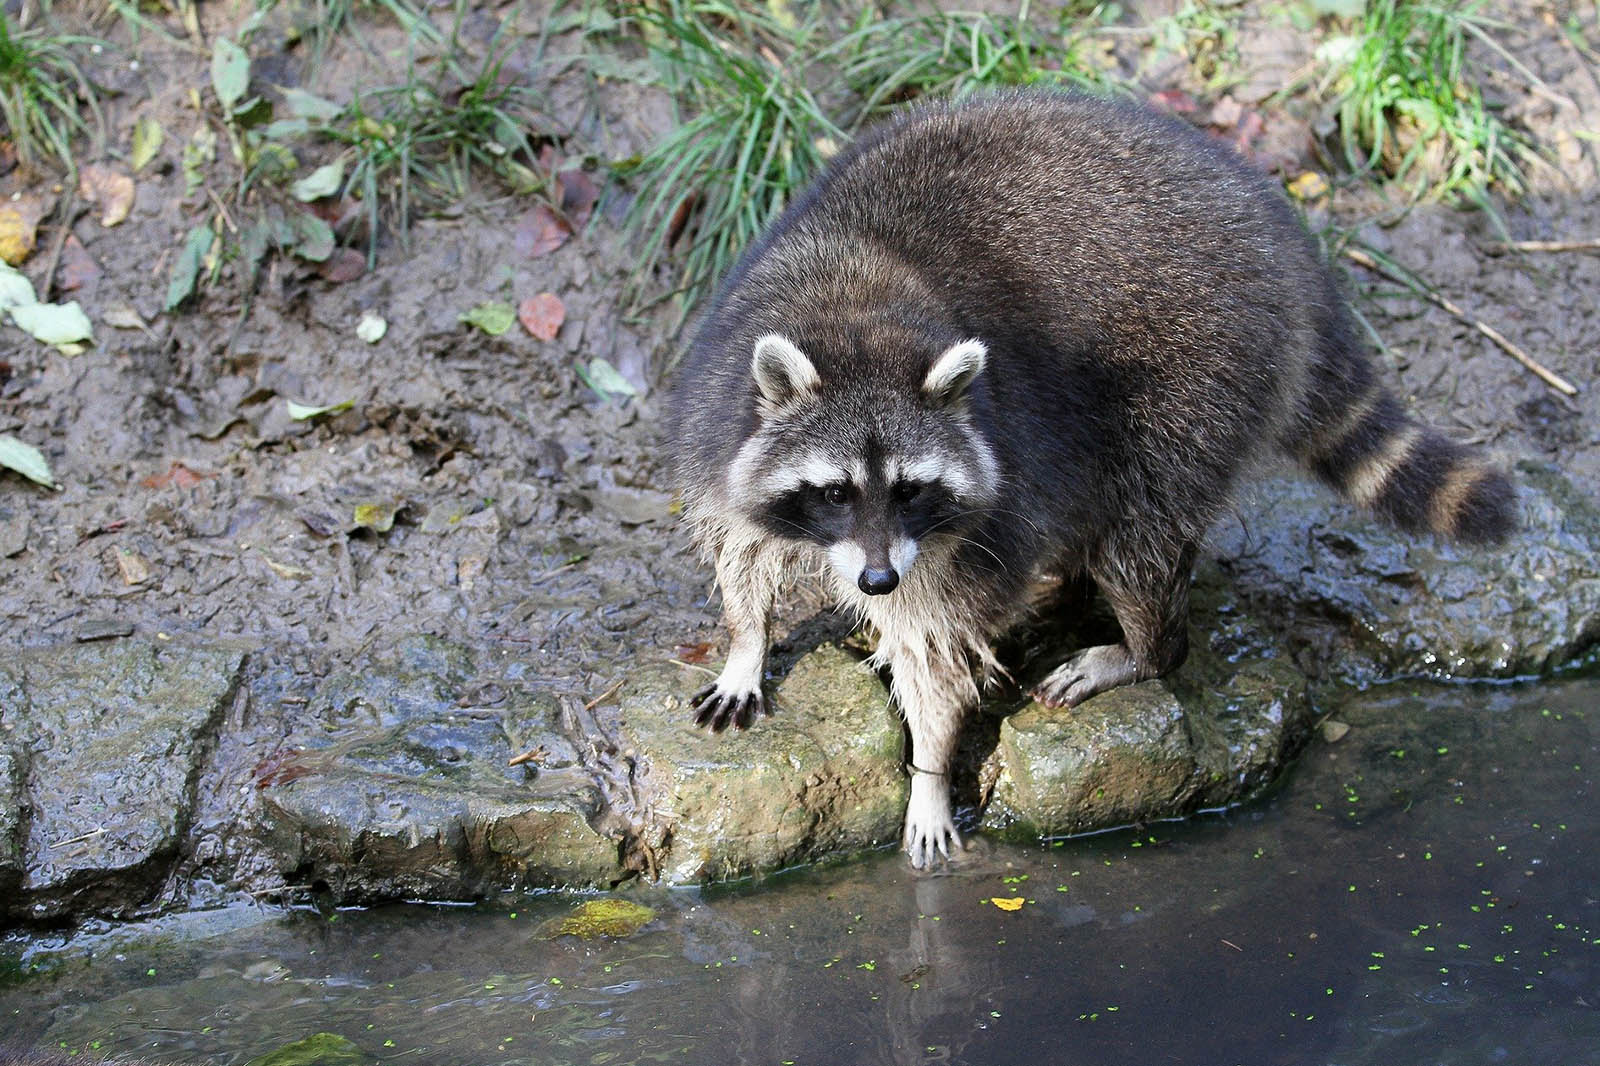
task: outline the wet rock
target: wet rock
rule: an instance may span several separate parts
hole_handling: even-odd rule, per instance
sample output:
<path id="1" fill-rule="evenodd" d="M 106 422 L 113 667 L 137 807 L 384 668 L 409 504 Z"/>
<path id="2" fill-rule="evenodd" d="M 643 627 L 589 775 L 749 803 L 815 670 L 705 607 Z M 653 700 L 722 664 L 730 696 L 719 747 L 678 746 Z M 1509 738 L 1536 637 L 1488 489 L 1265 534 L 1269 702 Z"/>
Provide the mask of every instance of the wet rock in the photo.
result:
<path id="1" fill-rule="evenodd" d="M 1302 480 L 1272 481 L 1261 489 L 1241 524 L 1218 531 L 1220 564 L 1240 593 L 1281 632 L 1304 644 L 1331 626 L 1331 647 L 1314 649 L 1313 665 L 1336 678 L 1362 681 L 1395 673 L 1466 677 L 1509 677 L 1544 673 L 1571 662 L 1600 640 L 1600 510 L 1551 467 L 1524 463 L 1517 470 L 1523 526 L 1505 546 L 1484 549 L 1455 545 L 1436 538 L 1398 533 L 1336 502 L 1329 494 Z"/>
<path id="2" fill-rule="evenodd" d="M 0 820 L 0 880 L 7 880 L 8 837 L 22 853 L 17 891 L 0 897 L 0 915 L 41 919 L 95 911 L 125 912 L 144 900 L 165 875 L 178 852 L 191 817 L 200 765 L 228 706 L 245 653 L 238 647 L 191 648 L 144 642 L 116 642 L 17 653 L 8 665 L 9 681 L 0 678 L 6 756 L 0 759 L 0 792 L 8 779 L 17 801 Z M 18 788 L 21 768 L 26 767 L 25 786 Z"/>
<path id="3" fill-rule="evenodd" d="M 1068 711 L 1032 703 L 1002 722 L 994 759 L 1000 772 L 982 824 L 1023 836 L 1057 836 L 1182 815 L 1198 809 L 1224 806 L 1243 800 L 1269 782 L 1305 742 L 1313 717 L 1304 676 L 1273 649 L 1255 621 L 1243 615 L 1214 583 L 1203 582 L 1196 592 L 1189 661 L 1172 677 L 1105 692 Z"/>
<path id="4" fill-rule="evenodd" d="M 701 685 L 678 666 L 640 670 L 624 691 L 620 725 L 638 765 L 639 814 L 656 824 L 665 849 L 658 857 L 662 879 L 672 884 L 722 880 L 773 870 L 841 852 L 880 845 L 898 839 L 908 790 L 900 765 L 903 730 L 881 682 L 841 649 L 825 646 L 804 656 L 776 689 L 776 712 L 746 731 L 714 735 L 694 726 L 684 695 Z"/>
<path id="5" fill-rule="evenodd" d="M 459 707 L 453 679 L 467 671 L 450 646 L 428 643 L 404 648 L 401 663 L 387 672 L 332 676 L 315 702 L 332 710 L 321 731 L 307 731 L 257 769 L 259 836 L 288 881 L 325 886 L 341 901 L 407 898 L 468 898 L 511 887 L 577 887 L 607 884 L 621 877 L 617 841 L 590 827 L 604 809 L 601 793 L 562 726 L 560 705 L 552 698 L 497 684 L 493 707 Z M 519 766 L 508 765 L 517 754 L 527 756 Z"/>

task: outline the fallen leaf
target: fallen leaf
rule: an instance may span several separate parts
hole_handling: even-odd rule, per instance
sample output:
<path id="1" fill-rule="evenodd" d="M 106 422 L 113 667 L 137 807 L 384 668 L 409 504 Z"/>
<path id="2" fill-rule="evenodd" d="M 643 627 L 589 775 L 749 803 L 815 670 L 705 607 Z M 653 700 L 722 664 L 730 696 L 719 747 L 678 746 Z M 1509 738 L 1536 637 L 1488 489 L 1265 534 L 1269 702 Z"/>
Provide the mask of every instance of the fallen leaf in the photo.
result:
<path id="1" fill-rule="evenodd" d="M 47 460 L 38 449 L 9 435 L 0 435 L 0 467 L 5 467 L 47 488 L 57 487 Z"/>
<path id="2" fill-rule="evenodd" d="M 13 307 L 9 312 L 15 324 L 42 342 L 62 347 L 92 340 L 92 326 L 87 316 L 75 300 L 65 304 L 36 304 Z"/>
<path id="3" fill-rule="evenodd" d="M 270 569 L 280 577 L 297 580 L 304 580 L 313 577 L 311 571 L 302 567 L 277 562 L 263 552 L 261 556 Z"/>
<path id="4" fill-rule="evenodd" d="M 352 409 L 354 400 L 347 400 L 324 406 L 315 406 L 300 404 L 292 400 L 286 400 L 288 413 L 291 419 L 301 421 L 327 414 L 338 413 Z"/>
<path id="5" fill-rule="evenodd" d="M 204 184 L 205 177 L 204 170 L 215 160 L 217 137 L 215 132 L 209 125 L 201 124 L 182 150 L 182 169 L 185 179 L 185 196 L 191 195 Z"/>
<path id="6" fill-rule="evenodd" d="M 213 47 L 210 68 L 213 89 L 225 112 L 231 113 L 234 105 L 242 99 L 248 87 L 250 72 L 250 57 L 240 46 L 224 37 L 218 37 Z"/>
<path id="7" fill-rule="evenodd" d="M 136 586 L 148 580 L 151 575 L 150 565 L 140 554 L 118 546 L 115 551 L 115 560 L 124 582 L 129 586 Z"/>
<path id="8" fill-rule="evenodd" d="M 134 202 L 135 186 L 132 177 L 107 166 L 92 164 L 81 168 L 79 179 L 79 195 L 92 204 L 98 204 L 101 209 L 101 225 L 110 229 L 126 219 Z"/>
<path id="9" fill-rule="evenodd" d="M 1329 191 L 1329 184 L 1320 174 L 1314 171 L 1305 171 L 1288 183 L 1287 187 L 1292 196 L 1303 201 L 1313 200 L 1321 197 Z"/>
<path id="10" fill-rule="evenodd" d="M 324 262 L 335 252 L 336 240 L 332 227 L 321 218 L 309 213 L 296 213 L 289 222 L 292 243 L 289 250 L 298 257 L 314 262 Z"/>
<path id="11" fill-rule="evenodd" d="M 36 246 L 36 234 L 37 220 L 30 221 L 13 205 L 0 206 L 0 259 L 12 266 L 22 263 L 32 252 Z"/>
<path id="12" fill-rule="evenodd" d="M 648 906 L 617 898 L 605 898 L 585 901 L 577 905 L 566 915 L 542 922 L 535 934 L 546 940 L 568 935 L 587 940 L 602 937 L 626 937 L 635 933 L 655 917 L 655 911 Z"/>
<path id="13" fill-rule="evenodd" d="M 517 317 L 529 334 L 541 341 L 550 341 L 556 337 L 564 321 L 565 309 L 561 300 L 552 293 L 545 292 L 521 301 L 517 309 Z"/>
<path id="14" fill-rule="evenodd" d="M 63 245 L 60 265 L 58 269 L 56 283 L 59 290 L 69 292 L 78 289 L 97 280 L 102 274 L 102 270 L 74 235 L 67 238 Z"/>
<path id="15" fill-rule="evenodd" d="M 600 357 L 594 357 L 585 367 L 582 363 L 575 364 L 575 368 L 586 384 L 603 398 L 614 396 L 636 396 L 638 390 L 629 382 L 607 361 Z"/>
<path id="16" fill-rule="evenodd" d="M 587 222 L 600 195 L 600 188 L 588 173 L 580 169 L 574 168 L 559 172 L 556 177 L 561 190 L 561 211 L 574 229 L 581 229 Z"/>
<path id="17" fill-rule="evenodd" d="M 393 501 L 362 502 L 355 505 L 352 512 L 353 522 L 356 527 L 372 529 L 377 532 L 388 532 L 393 526 L 397 508 Z"/>
<path id="18" fill-rule="evenodd" d="M 293 115 L 297 118 L 325 122 L 330 122 L 344 114 L 344 108 L 333 102 L 309 92 L 295 88 L 280 88 L 279 90 Z"/>
<path id="19" fill-rule="evenodd" d="M 216 237 L 208 225 L 203 224 L 191 229 L 186 238 L 184 246 L 173 266 L 163 310 L 172 311 L 193 293 L 203 261 Z"/>
<path id="20" fill-rule="evenodd" d="M 675 658 L 683 662 L 693 664 L 704 663 L 708 658 L 714 646 L 709 642 L 702 642 L 693 645 L 685 644 L 676 645 L 674 649 Z"/>
<path id="21" fill-rule="evenodd" d="M 1152 94 L 1148 101 L 1155 106 L 1179 114 L 1190 114 L 1197 110 L 1198 105 L 1191 95 L 1181 89 L 1170 89 Z"/>
<path id="22" fill-rule="evenodd" d="M 496 301 L 486 301 L 457 316 L 461 322 L 474 326 L 493 337 L 504 334 L 516 320 L 517 312 L 510 304 Z"/>
<path id="23" fill-rule="evenodd" d="M 369 310 L 364 312 L 356 327 L 356 334 L 358 338 L 369 344 L 374 344 L 383 338 L 387 330 L 387 322 L 383 317 Z"/>
<path id="24" fill-rule="evenodd" d="M 215 475 L 196 472 L 180 462 L 173 461 L 165 473 L 150 475 L 140 481 L 141 486 L 151 489 L 161 489 L 172 485 L 181 488 L 190 488 Z"/>
<path id="25" fill-rule="evenodd" d="M 294 182 L 291 187 L 291 193 L 303 203 L 333 196 L 340 191 L 344 177 L 344 165 L 342 161 L 337 161 L 316 168 L 311 174 Z"/>
<path id="26" fill-rule="evenodd" d="M 137 120 L 133 129 L 129 162 L 135 175 L 155 157 L 164 141 L 164 130 L 157 120 L 147 115 Z"/>
<path id="27" fill-rule="evenodd" d="M 358 279 L 366 273 L 366 257 L 356 250 L 349 248 L 338 249 L 320 264 L 317 271 L 322 278 L 335 283 L 344 283 Z"/>
<path id="28" fill-rule="evenodd" d="M 102 313 L 102 319 L 106 324 L 119 329 L 147 329 L 146 325 L 142 317 L 137 310 L 128 305 L 115 305 L 105 309 Z"/>
<path id="29" fill-rule="evenodd" d="M 6 264 L 0 264 L 0 313 L 16 307 L 33 305 L 39 302 L 31 281 L 25 275 Z"/>
<path id="30" fill-rule="evenodd" d="M 1009 911 L 1013 912 L 1019 910 L 1024 904 L 1026 900 L 1022 897 L 991 897 L 990 902 L 996 907 L 1004 911 Z"/>
<path id="31" fill-rule="evenodd" d="M 571 227 L 546 205 L 541 204 L 520 216 L 513 231 L 513 250 L 518 258 L 538 258 L 549 254 L 562 246 L 571 236 Z"/>

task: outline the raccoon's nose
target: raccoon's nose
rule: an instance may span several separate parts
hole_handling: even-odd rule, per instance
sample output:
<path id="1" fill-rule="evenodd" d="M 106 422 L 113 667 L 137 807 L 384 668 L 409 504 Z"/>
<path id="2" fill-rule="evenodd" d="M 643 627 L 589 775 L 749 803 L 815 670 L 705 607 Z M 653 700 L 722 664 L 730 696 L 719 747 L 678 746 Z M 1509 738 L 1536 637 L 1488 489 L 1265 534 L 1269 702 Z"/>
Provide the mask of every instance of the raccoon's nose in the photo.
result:
<path id="1" fill-rule="evenodd" d="M 899 576 L 893 568 L 880 569 L 868 566 L 862 570 L 858 578 L 858 587 L 867 595 L 880 595 L 892 592 L 899 584 Z"/>

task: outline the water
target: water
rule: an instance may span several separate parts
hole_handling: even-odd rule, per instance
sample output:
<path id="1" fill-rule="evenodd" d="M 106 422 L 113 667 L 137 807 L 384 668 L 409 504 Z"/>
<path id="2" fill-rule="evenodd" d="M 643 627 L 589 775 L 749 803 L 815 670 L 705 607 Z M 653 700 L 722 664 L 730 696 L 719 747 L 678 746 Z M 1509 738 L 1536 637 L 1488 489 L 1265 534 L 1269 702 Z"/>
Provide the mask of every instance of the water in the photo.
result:
<path id="1" fill-rule="evenodd" d="M 519 898 L 473 908 L 402 906 L 326 915 L 241 909 L 59 939 L 12 937 L 0 949 L 25 974 L 0 985 L 0 1030 L 12 1040 L 187 1062 L 239 1063 L 320 1030 L 344 1035 L 378 1062 L 467 1064 L 779 1063 L 1166 1064 L 1600 1064 L 1600 826 L 1592 814 L 1600 728 L 1600 682 L 1590 679 L 1532 687 L 1391 687 L 1355 698 L 1336 715 L 1353 728 L 1337 743 L 1316 742 L 1277 793 L 1233 812 L 1032 848 L 979 840 L 959 865 L 937 876 L 916 876 L 892 853 L 719 890 L 629 892 L 658 916 L 630 939 L 544 939 L 538 925 L 573 906 L 565 897 Z"/>

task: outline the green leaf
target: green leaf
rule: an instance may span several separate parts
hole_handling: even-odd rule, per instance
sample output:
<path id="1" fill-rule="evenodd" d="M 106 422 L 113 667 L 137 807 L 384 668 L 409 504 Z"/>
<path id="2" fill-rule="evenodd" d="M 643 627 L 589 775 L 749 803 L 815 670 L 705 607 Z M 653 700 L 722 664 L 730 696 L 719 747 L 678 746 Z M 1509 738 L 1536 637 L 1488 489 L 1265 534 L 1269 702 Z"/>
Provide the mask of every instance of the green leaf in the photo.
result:
<path id="1" fill-rule="evenodd" d="M 516 320 L 516 313 L 514 307 L 508 303 L 492 301 L 480 304 L 458 316 L 460 321 L 475 326 L 489 335 L 498 336 L 506 332 Z"/>
<path id="2" fill-rule="evenodd" d="M 57 487 L 48 463 L 38 449 L 9 435 L 0 435 L 0 467 L 8 468 L 37 483 L 49 488 Z"/>
<path id="3" fill-rule="evenodd" d="M 323 122 L 330 122 L 340 117 L 345 112 L 343 107 L 312 93 L 296 88 L 284 88 L 280 91 L 292 115 L 299 119 Z"/>
<path id="4" fill-rule="evenodd" d="M 606 360 L 596 356 L 584 367 L 580 367 L 581 376 L 590 387 L 604 398 L 612 396 L 636 396 L 638 390 L 629 382 Z"/>
<path id="5" fill-rule="evenodd" d="M 242 99 L 248 87 L 250 62 L 247 53 L 235 43 L 224 37 L 220 37 L 215 41 L 211 63 L 211 76 L 213 88 L 225 112 L 231 114 L 234 105 Z"/>
<path id="6" fill-rule="evenodd" d="M 163 310 L 172 311 L 192 294 L 204 259 L 216 237 L 208 225 L 202 224 L 189 231 L 183 249 L 173 266 Z"/>
<path id="7" fill-rule="evenodd" d="M 131 169 L 136 173 L 149 163 L 155 157 L 164 141 L 164 130 L 158 121 L 151 117 L 145 116 L 137 120 L 133 130 L 130 158 Z"/>
<path id="8" fill-rule="evenodd" d="M 351 409 L 354 405 L 354 400 L 347 400 L 324 406 L 314 406 L 301 404 L 291 400 L 286 400 L 288 411 L 290 418 L 297 421 L 308 420 L 322 415 L 339 413 Z"/>
<path id="9" fill-rule="evenodd" d="M 36 304 L 38 300 L 31 282 L 25 275 L 0 261 L 0 311 L 6 311 L 12 308 Z"/>
<path id="10" fill-rule="evenodd" d="M 335 237 L 331 226 L 321 218 L 305 213 L 292 215 L 292 224 L 296 239 L 290 250 L 294 254 L 309 261 L 323 262 L 331 256 L 335 247 Z"/>
<path id="11" fill-rule="evenodd" d="M 37 303 L 10 308 L 11 318 L 16 325 L 44 343 L 60 346 L 92 340 L 92 325 L 76 300 L 63 305 Z"/>
<path id="12" fill-rule="evenodd" d="M 344 175 L 344 165 L 341 160 L 317 168 L 310 174 L 294 182 L 290 190 L 298 201 L 308 202 L 337 194 L 342 186 Z"/>

